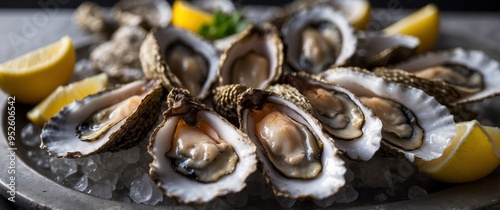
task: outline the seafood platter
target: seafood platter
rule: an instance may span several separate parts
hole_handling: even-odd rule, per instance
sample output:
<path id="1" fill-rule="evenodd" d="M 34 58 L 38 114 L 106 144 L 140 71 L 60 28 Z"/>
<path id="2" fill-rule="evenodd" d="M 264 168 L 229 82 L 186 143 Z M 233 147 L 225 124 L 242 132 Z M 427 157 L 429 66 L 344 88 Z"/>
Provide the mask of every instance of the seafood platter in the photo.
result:
<path id="1" fill-rule="evenodd" d="M 104 90 L 68 104 L 41 127 L 21 118 L 17 122 L 24 127 L 18 131 L 24 145 L 18 152 L 29 173 L 36 173 L 41 186 L 62 190 L 63 196 L 47 188 L 46 192 L 55 197 L 67 196 L 83 209 L 243 209 L 282 208 L 286 209 L 406 207 L 444 207 L 446 199 L 460 198 L 460 192 L 468 191 L 489 200 L 486 205 L 498 204 L 500 195 L 497 170 L 475 184 L 453 184 L 435 180 L 418 171 L 417 161 L 429 161 L 441 157 L 457 134 L 456 123 L 475 119 L 492 126 L 500 126 L 498 119 L 486 119 L 482 109 L 491 109 L 500 92 L 500 67 L 498 61 L 483 51 L 457 46 L 419 52 L 421 41 L 415 36 L 364 30 L 352 24 L 342 7 L 348 1 L 328 0 L 297 0 L 263 15 L 253 17 L 246 6 L 223 0 L 190 1 L 188 6 L 221 14 L 235 14 L 244 23 L 237 26 L 235 32 L 225 37 L 209 37 L 175 25 L 174 5 L 162 0 L 120 0 L 109 11 L 92 2 L 85 2 L 74 11 L 74 23 L 96 41 L 77 50 L 76 79 L 106 73 L 110 83 Z M 19 190 L 20 203 L 35 208 L 59 208 L 38 200 L 44 193 L 31 197 Z M 454 202 L 455 208 L 466 207 L 466 203 Z M 26 113 L 31 107 L 21 107 L 17 111 Z"/>

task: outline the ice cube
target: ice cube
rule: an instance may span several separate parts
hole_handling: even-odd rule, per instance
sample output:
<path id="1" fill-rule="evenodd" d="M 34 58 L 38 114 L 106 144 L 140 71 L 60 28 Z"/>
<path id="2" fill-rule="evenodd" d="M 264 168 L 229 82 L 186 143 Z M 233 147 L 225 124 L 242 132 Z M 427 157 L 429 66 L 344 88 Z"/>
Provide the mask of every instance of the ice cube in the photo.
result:
<path id="1" fill-rule="evenodd" d="M 40 145 L 41 141 L 40 137 L 41 131 L 42 130 L 38 127 L 30 123 L 28 123 L 21 131 L 20 135 L 20 139 L 23 144 L 32 147 L 37 147 Z"/>
<path id="2" fill-rule="evenodd" d="M 60 158 L 52 157 L 50 160 L 50 166 L 52 174 L 56 176 L 67 177 L 77 172 L 77 165 L 75 161 L 75 160 L 67 158 Z"/>
<path id="3" fill-rule="evenodd" d="M 148 183 L 149 176 L 145 173 L 144 175 L 133 181 L 131 185 L 130 192 L 130 198 L 136 203 L 142 203 L 151 199 L 153 192 L 153 187 L 149 184 Z"/>

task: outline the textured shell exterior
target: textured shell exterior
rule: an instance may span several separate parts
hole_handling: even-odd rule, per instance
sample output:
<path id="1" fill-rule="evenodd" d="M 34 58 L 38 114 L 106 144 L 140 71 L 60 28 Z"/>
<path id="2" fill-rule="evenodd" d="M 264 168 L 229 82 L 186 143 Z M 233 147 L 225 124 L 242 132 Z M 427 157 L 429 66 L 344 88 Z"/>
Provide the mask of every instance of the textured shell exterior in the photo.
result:
<path id="1" fill-rule="evenodd" d="M 245 181 L 247 177 L 257 169 L 256 148 L 247 135 L 234 126 L 221 116 L 211 109 L 195 100 L 182 98 L 189 95 L 179 96 L 174 100 L 175 95 L 171 94 L 177 89 L 174 89 L 169 96 L 170 101 L 172 106 L 164 113 L 164 119 L 162 123 L 155 128 L 151 136 L 148 151 L 153 158 L 149 173 L 152 178 L 166 195 L 172 197 L 176 197 L 180 202 L 187 203 L 203 203 L 208 202 L 216 197 L 235 192 L 241 191 L 246 185 Z M 198 119 L 206 122 L 213 127 L 218 134 L 233 147 L 238 157 L 238 162 L 233 172 L 212 183 L 202 183 L 176 172 L 172 165 L 170 160 L 164 154 L 172 148 L 172 137 L 179 119 L 186 117 L 183 112 L 190 112 L 194 110 Z"/>
<path id="2" fill-rule="evenodd" d="M 480 101 L 500 94 L 500 65 L 498 61 L 487 55 L 483 52 L 475 50 L 469 50 L 461 48 L 455 48 L 453 49 L 428 53 L 414 57 L 406 61 L 394 66 L 394 68 L 402 69 L 410 72 L 414 72 L 424 68 L 431 67 L 446 62 L 452 62 L 464 65 L 470 68 L 481 72 L 484 80 L 484 89 L 478 93 L 464 97 L 454 103 L 458 104 L 467 103 Z"/>
<path id="3" fill-rule="evenodd" d="M 163 82 L 164 86 L 169 89 L 176 87 L 181 87 L 181 82 L 172 72 L 166 62 L 164 57 L 167 47 L 176 42 L 181 41 L 196 52 L 202 55 L 207 61 L 209 66 L 208 70 L 208 74 L 199 94 L 196 97 L 201 100 L 205 99 L 211 92 L 211 89 L 217 80 L 217 71 L 219 59 L 219 54 L 211 43 L 199 36 L 191 32 L 174 26 L 171 26 L 166 28 L 159 28 L 150 32 L 141 46 L 140 53 L 141 64 L 145 73 L 146 77 L 160 78 Z"/>
<path id="4" fill-rule="evenodd" d="M 405 35 L 387 35 L 377 32 L 368 32 L 360 31 L 357 33 L 358 41 L 357 50 L 356 54 L 353 58 L 351 64 L 363 68 L 371 69 L 377 67 L 386 66 L 400 62 L 414 55 L 420 43 L 419 39 L 413 36 Z"/>
<path id="5" fill-rule="evenodd" d="M 321 78 L 344 87 L 358 96 L 376 96 L 390 99 L 401 104 L 411 110 L 415 115 L 419 124 L 423 129 L 425 133 L 424 142 L 420 148 L 410 151 L 402 150 L 394 147 L 394 149 L 404 154 L 408 160 L 413 161 L 415 157 L 428 161 L 440 157 L 456 135 L 455 123 L 453 117 L 445 106 L 439 103 L 434 97 L 430 96 L 420 89 L 415 88 L 396 83 L 389 82 L 366 70 L 355 68 L 335 68 L 324 72 L 319 75 Z M 392 147 L 388 143 L 387 146 Z"/>
<path id="6" fill-rule="evenodd" d="M 77 158 L 107 151 L 113 152 L 132 147 L 144 139 L 157 122 L 158 117 L 161 113 L 161 106 L 162 98 L 164 98 L 165 92 L 159 80 L 147 81 L 146 80 L 133 82 L 100 92 L 86 97 L 80 101 L 76 101 L 66 106 L 43 127 L 41 136 L 42 142 L 40 147 L 46 150 L 52 155 L 59 157 Z M 106 107 L 117 101 L 125 99 L 135 94 L 143 88 L 147 88 L 152 90 L 141 102 L 137 109 L 130 115 L 117 124 L 100 139 L 90 142 L 82 141 L 76 137 L 75 130 L 76 126 L 84 119 L 96 111 Z"/>
<path id="7" fill-rule="evenodd" d="M 292 102 L 296 105 L 300 107 L 305 111 L 309 113 L 313 113 L 313 109 L 308 99 L 300 93 L 300 91 L 294 87 L 288 84 L 276 84 L 271 86 L 267 89 L 267 90 L 272 92 L 287 100 Z"/>
<path id="8" fill-rule="evenodd" d="M 245 85 L 239 84 L 232 84 L 216 87 L 213 91 L 213 99 L 214 109 L 220 114 L 227 118 L 236 118 L 236 120 L 238 116 L 237 111 L 237 106 L 238 96 L 248 89 Z"/>
<path id="9" fill-rule="evenodd" d="M 349 141 L 345 141 L 336 139 L 335 144 L 341 151 L 347 155 L 350 159 L 367 161 L 372 158 L 375 153 L 379 150 L 382 138 L 381 134 L 382 128 L 382 121 L 376 116 L 375 116 L 372 110 L 361 103 L 357 97 L 350 91 L 343 87 L 339 86 L 315 76 L 316 75 L 311 75 L 304 72 L 297 72 L 287 77 L 287 81 L 292 85 L 298 85 L 292 81 L 298 79 L 308 84 L 321 87 L 327 90 L 332 90 L 337 92 L 346 94 L 359 108 L 363 114 L 365 122 L 362 129 L 363 135 L 355 139 Z"/>
<path id="10" fill-rule="evenodd" d="M 233 63 L 237 59 L 244 54 L 253 50 L 257 53 L 264 55 L 269 59 L 270 66 L 268 78 L 259 85 L 261 86 L 253 88 L 265 89 L 280 78 L 282 74 L 284 57 L 283 52 L 283 44 L 278 31 L 274 26 L 268 23 L 263 23 L 258 25 L 251 25 L 238 35 L 238 36 L 220 57 L 218 74 L 219 86 L 228 85 Z"/>
<path id="11" fill-rule="evenodd" d="M 284 35 L 283 41 L 287 48 L 286 53 L 287 57 L 287 61 L 294 69 L 303 70 L 298 63 L 300 54 L 300 45 L 301 43 L 300 38 L 301 30 L 311 22 L 323 21 L 327 21 L 332 23 L 340 29 L 342 38 L 342 47 L 339 55 L 334 65 L 332 66 L 341 66 L 347 63 L 354 54 L 356 50 L 357 43 L 357 39 L 354 33 L 354 30 L 345 17 L 331 7 L 324 5 L 317 5 L 319 6 L 314 6 L 301 11 L 292 16 L 283 26 L 282 30 L 281 30 Z"/>
<path id="12" fill-rule="evenodd" d="M 111 11 L 114 18 L 120 25 L 139 25 L 147 29 L 165 27 L 169 25 L 172 18 L 172 10 L 169 3 L 165 1 L 159 0 L 121 0 L 112 7 Z M 151 15 L 147 13 L 137 14 L 136 12 L 132 12 L 133 10 L 137 10 L 138 7 L 155 7 L 158 17 L 146 18 L 146 16 Z M 152 11 L 148 8 L 141 11 Z"/>
<path id="13" fill-rule="evenodd" d="M 249 100 L 240 100 L 238 103 L 238 111 L 240 119 L 240 129 L 247 133 L 252 141 L 257 142 L 259 141 L 253 132 L 254 130 L 253 120 L 249 115 L 250 109 L 261 106 L 265 103 L 272 103 L 284 106 L 293 111 L 287 113 L 287 115 L 300 123 L 305 124 L 310 130 L 316 134 L 319 139 L 323 144 L 323 149 L 321 155 L 321 162 L 324 168 L 317 177 L 309 180 L 293 179 L 287 178 L 275 168 L 267 157 L 264 149 L 260 144 L 256 144 L 257 148 L 257 155 L 267 182 L 270 183 L 275 195 L 297 199 L 298 198 L 305 198 L 322 199 L 330 196 L 336 193 L 345 183 L 344 175 L 347 171 L 343 161 L 338 155 L 338 150 L 334 144 L 334 140 L 323 133 L 321 126 L 317 119 L 290 101 L 286 100 L 271 92 L 255 89 L 249 89 L 241 95 L 241 99 L 249 97 Z"/>

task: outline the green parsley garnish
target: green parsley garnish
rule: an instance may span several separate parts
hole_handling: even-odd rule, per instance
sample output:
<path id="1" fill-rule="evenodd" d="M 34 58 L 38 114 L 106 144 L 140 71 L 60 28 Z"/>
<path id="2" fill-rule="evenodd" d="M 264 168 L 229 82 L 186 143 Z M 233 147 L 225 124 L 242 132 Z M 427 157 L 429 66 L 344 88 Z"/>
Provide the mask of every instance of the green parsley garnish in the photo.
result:
<path id="1" fill-rule="evenodd" d="M 249 23 L 240 12 L 235 12 L 227 14 L 221 11 L 217 11 L 214 15 L 214 19 L 213 23 L 209 25 L 205 24 L 200 27 L 199 34 L 204 37 L 212 40 L 217 39 L 224 38 L 242 31 L 249 25 Z"/>

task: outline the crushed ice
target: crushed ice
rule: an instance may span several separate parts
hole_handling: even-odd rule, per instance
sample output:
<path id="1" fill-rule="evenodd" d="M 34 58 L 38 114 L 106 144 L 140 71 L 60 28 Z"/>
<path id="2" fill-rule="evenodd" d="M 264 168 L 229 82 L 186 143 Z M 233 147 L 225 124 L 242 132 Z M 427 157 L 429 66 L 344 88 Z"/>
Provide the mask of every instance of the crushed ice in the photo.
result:
<path id="1" fill-rule="evenodd" d="M 147 152 L 148 139 L 146 139 L 133 148 L 113 153 L 107 152 L 86 157 L 73 159 L 52 157 L 45 151 L 38 148 L 40 141 L 39 137 L 41 130 L 29 123 L 21 132 L 21 142 L 27 146 L 27 157 L 41 170 L 49 171 L 53 180 L 75 190 L 97 197 L 128 203 L 138 203 L 146 205 L 174 206 L 179 205 L 175 199 L 164 196 L 148 175 L 149 165 L 153 159 Z M 428 191 L 417 185 L 412 185 L 403 189 L 397 184 L 404 183 L 408 180 L 415 180 L 416 170 L 415 166 L 402 158 L 389 158 L 376 156 L 370 160 L 363 162 L 344 159 L 347 170 L 345 176 L 347 184 L 334 195 L 321 200 L 293 199 L 275 196 L 261 173 L 255 173 L 248 177 L 246 187 L 242 192 L 228 194 L 201 205 L 192 205 L 197 209 L 231 209 L 252 206 L 256 200 L 263 201 L 273 201 L 276 207 L 287 208 L 303 205 L 304 202 L 321 207 L 333 206 L 337 203 L 343 204 L 356 202 L 361 196 L 365 200 L 368 196 L 362 194 L 368 191 L 373 191 L 370 195 L 373 202 L 385 202 L 395 200 L 396 195 L 404 195 L 404 199 L 414 199 L 427 195 Z"/>

